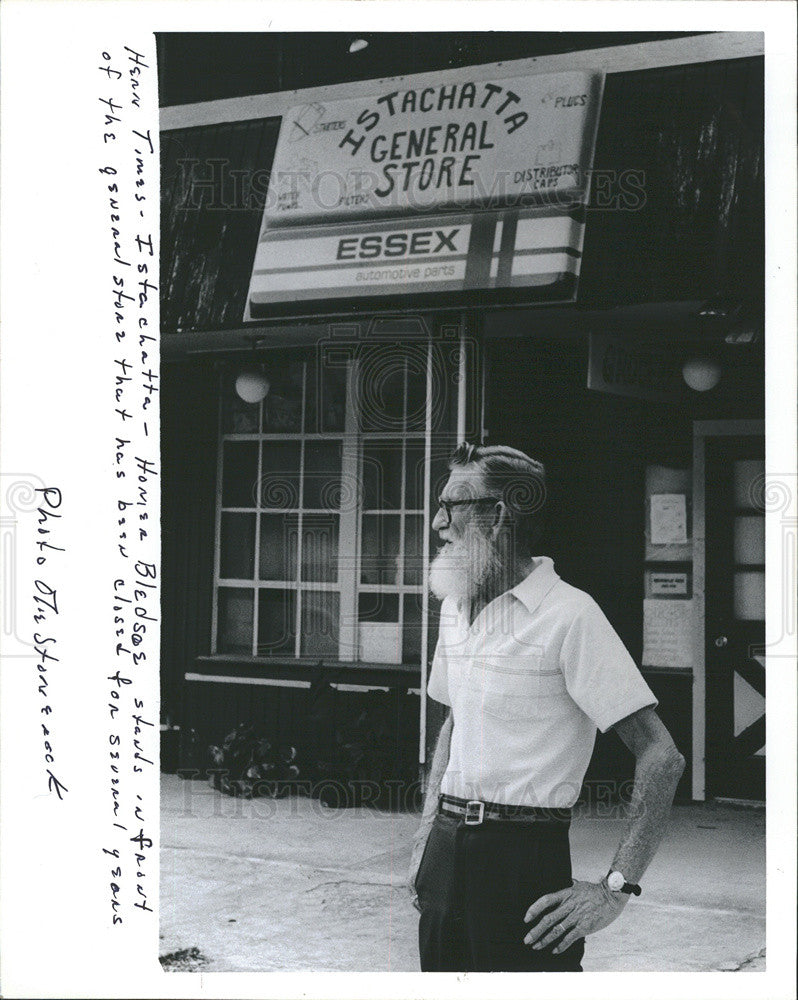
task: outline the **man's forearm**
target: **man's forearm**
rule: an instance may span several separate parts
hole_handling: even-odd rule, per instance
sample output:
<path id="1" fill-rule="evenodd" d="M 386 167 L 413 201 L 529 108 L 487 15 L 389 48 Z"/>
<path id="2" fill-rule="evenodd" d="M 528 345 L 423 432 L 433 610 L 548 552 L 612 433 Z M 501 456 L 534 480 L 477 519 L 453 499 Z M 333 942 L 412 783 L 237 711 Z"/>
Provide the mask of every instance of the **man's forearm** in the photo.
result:
<path id="1" fill-rule="evenodd" d="M 677 785 L 685 766 L 684 759 L 673 743 L 648 747 L 637 759 L 629 816 L 629 821 L 612 863 L 611 869 L 621 871 L 627 880 L 634 883 L 638 882 L 647 868 L 663 838 Z"/>
<path id="2" fill-rule="evenodd" d="M 620 871 L 628 882 L 635 883 L 641 878 L 662 840 L 676 788 L 685 765 L 668 732 L 650 705 L 615 723 L 615 730 L 636 758 L 635 776 L 628 824 L 611 866 L 613 870 Z M 603 879 L 597 882 L 574 881 L 568 888 L 541 896 L 527 910 L 524 920 L 532 926 L 524 941 L 536 948 L 553 947 L 555 955 L 564 951 L 583 937 L 602 929 L 616 919 L 629 900 L 629 895 L 611 891 Z"/>
<path id="3" fill-rule="evenodd" d="M 427 840 L 436 815 L 442 778 L 448 764 L 453 723 L 450 710 L 439 733 L 428 777 L 428 783 L 421 821 L 414 838 L 408 877 L 408 883 L 413 892 L 416 877 Z"/>
<path id="4" fill-rule="evenodd" d="M 618 727 L 620 734 L 636 755 L 637 761 L 629 822 L 614 859 L 612 869 L 621 872 L 627 881 L 634 883 L 640 879 L 661 842 L 678 780 L 684 768 L 684 760 L 657 719 L 654 727 L 661 727 L 664 737 L 644 746 L 636 737 L 637 722 L 633 721 Z M 622 893 L 611 892 L 606 883 L 574 881 L 570 888 L 542 896 L 529 907 L 524 920 L 532 926 L 524 941 L 536 948 L 553 946 L 555 955 L 564 951 L 581 938 L 607 926 L 622 912 L 630 897 Z"/>
<path id="5" fill-rule="evenodd" d="M 437 812 L 438 802 L 441 784 L 449 759 L 452 725 L 453 725 L 451 711 L 447 715 L 439 733 L 433 758 L 428 776 L 428 782 L 420 827 L 417 836 L 417 840 L 421 839 L 425 840 Z"/>

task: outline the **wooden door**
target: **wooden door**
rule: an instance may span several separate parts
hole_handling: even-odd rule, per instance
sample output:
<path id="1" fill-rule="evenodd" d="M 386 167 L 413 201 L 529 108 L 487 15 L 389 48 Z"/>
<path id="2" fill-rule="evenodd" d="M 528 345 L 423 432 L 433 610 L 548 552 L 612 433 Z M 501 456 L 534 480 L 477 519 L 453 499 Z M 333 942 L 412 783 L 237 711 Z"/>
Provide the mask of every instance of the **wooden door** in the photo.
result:
<path id="1" fill-rule="evenodd" d="M 707 437 L 705 457 L 706 576 L 705 593 L 706 732 L 706 784 L 708 796 L 741 799 L 765 800 L 765 517 L 764 436 L 758 435 Z"/>

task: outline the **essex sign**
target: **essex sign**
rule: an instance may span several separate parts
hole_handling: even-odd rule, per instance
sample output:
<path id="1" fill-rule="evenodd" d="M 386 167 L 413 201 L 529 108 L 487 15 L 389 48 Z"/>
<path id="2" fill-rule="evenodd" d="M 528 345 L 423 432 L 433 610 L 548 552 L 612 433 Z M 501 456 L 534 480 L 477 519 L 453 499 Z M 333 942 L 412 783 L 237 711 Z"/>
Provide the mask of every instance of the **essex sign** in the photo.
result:
<path id="1" fill-rule="evenodd" d="M 578 271 L 579 256 L 573 247 L 581 247 L 583 222 L 571 213 L 544 208 L 516 210 L 507 220 L 494 213 L 421 217 L 405 222 L 397 220 L 301 228 L 274 228 L 263 235 L 258 245 L 250 291 L 250 318 L 266 316 L 272 303 L 285 300 L 304 301 L 327 297 L 350 298 L 379 294 L 416 294 L 553 284 Z"/>
<path id="2" fill-rule="evenodd" d="M 584 203 L 587 197 L 603 81 L 602 73 L 583 71 L 495 80 L 472 77 L 444 84 L 390 88 L 366 97 L 297 106 L 282 121 L 250 288 L 247 319 L 261 318 L 275 302 L 396 294 L 556 285 L 568 277 L 573 292 L 582 248 Z"/>

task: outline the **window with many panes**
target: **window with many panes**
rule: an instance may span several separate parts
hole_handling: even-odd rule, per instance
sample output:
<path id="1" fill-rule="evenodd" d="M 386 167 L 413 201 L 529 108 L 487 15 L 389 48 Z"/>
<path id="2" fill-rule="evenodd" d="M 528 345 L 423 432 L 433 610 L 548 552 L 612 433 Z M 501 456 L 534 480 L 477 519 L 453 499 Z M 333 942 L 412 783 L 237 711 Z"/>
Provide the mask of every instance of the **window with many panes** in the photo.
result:
<path id="1" fill-rule="evenodd" d="M 223 376 L 221 391 L 214 624 L 214 653 L 234 656 L 418 664 L 431 646 L 424 581 L 428 560 L 430 505 L 446 475 L 446 460 L 452 441 L 445 429 L 451 418 L 451 358 L 425 340 L 416 343 L 360 345 L 357 350 L 266 352 L 262 365 L 271 388 L 261 404 L 244 404 L 235 393 L 235 369 Z"/>

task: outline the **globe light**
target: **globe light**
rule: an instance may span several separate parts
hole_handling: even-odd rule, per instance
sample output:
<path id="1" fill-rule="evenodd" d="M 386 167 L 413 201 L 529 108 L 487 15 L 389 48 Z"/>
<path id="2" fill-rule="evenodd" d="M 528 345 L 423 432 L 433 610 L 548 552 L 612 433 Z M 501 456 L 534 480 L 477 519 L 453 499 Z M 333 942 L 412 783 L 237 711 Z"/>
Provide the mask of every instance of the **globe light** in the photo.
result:
<path id="1" fill-rule="evenodd" d="M 261 402 L 269 392 L 270 382 L 261 371 L 254 369 L 241 372 L 236 379 L 235 386 L 236 393 L 246 403 L 255 404 Z"/>
<path id="2" fill-rule="evenodd" d="M 682 370 L 683 379 L 692 390 L 699 392 L 705 392 L 714 388 L 721 379 L 721 368 L 719 363 L 712 359 L 700 357 L 694 357 L 685 361 Z"/>

